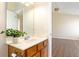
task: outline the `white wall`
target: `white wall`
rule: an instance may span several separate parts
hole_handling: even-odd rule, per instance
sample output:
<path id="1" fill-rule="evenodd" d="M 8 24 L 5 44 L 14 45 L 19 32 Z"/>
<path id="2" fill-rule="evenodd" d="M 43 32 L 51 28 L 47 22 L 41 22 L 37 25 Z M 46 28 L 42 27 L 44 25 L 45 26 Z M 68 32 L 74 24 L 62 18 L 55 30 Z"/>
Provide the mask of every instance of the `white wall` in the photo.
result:
<path id="1" fill-rule="evenodd" d="M 77 15 L 65 14 L 61 13 L 63 14 L 59 13 L 53 13 L 53 36 L 56 37 L 70 38 L 79 38 L 79 15 Z"/>
<path id="2" fill-rule="evenodd" d="M 33 25 L 34 9 L 30 9 L 30 8 L 26 7 L 23 9 L 23 31 L 29 34 L 32 34 L 33 33 L 33 27 L 34 25 Z M 27 10 L 27 9 L 29 9 Z M 26 9 L 27 8 L 27 9 Z"/>
<path id="3" fill-rule="evenodd" d="M 49 7 L 50 8 L 48 3 L 37 3 L 37 5 L 34 10 L 34 30 L 36 35 L 40 36 L 41 34 L 41 36 L 44 35 L 48 35 L 48 33 L 49 21 L 50 20 L 49 17 L 50 14 L 48 14 L 52 11 L 49 11 Z"/>
<path id="4" fill-rule="evenodd" d="M 37 4 L 34 10 L 34 30 L 36 35 L 41 36 L 47 36 L 48 38 L 48 53 L 49 51 L 48 55 L 51 56 L 52 52 L 52 3 L 47 3 L 43 2 L 45 3 L 37 3 Z"/>
<path id="5" fill-rule="evenodd" d="M 51 4 L 47 3 L 34 3 L 36 4 L 33 9 L 33 6 L 32 9 L 29 5 L 30 8 L 28 8 L 28 7 L 23 9 L 23 31 L 30 33 L 33 33 L 34 31 L 35 35 L 41 36 L 45 35 L 46 37 L 48 35 L 49 25 L 50 23 L 51 25 L 50 20 L 50 15 L 51 17 L 52 12 L 51 13 L 50 8 L 51 10 L 53 9 L 49 7 L 51 6 L 48 6 Z M 50 12 L 51 14 L 49 14 Z"/>
<path id="6" fill-rule="evenodd" d="M 5 35 L 4 34 L 0 34 L 0 57 L 3 57 L 8 56 L 8 51 L 6 43 L 5 45 L 6 40 L 5 39 Z M 5 11 L 6 11 L 5 7 L 5 3 L 0 2 L 0 32 L 3 30 L 5 30 L 5 21 L 6 23 L 5 18 L 6 20 L 5 15 L 6 14 Z"/>
<path id="7" fill-rule="evenodd" d="M 53 19 L 52 14 L 53 16 L 52 11 L 53 11 L 52 8 L 52 3 L 48 3 L 48 48 L 49 54 L 48 54 L 51 58 L 52 56 L 52 28 L 53 30 L 52 23 Z"/>
<path id="8" fill-rule="evenodd" d="M 18 23 L 17 14 L 15 12 L 7 10 L 7 24 L 6 28 L 9 28 L 18 29 Z"/>
<path id="9" fill-rule="evenodd" d="M 44 3 L 40 3 L 37 5 L 42 5 L 37 7 L 34 9 L 34 28 L 35 34 L 39 36 L 42 35 L 46 35 L 48 32 L 48 27 L 47 29 L 48 25 L 48 16 L 47 18 L 48 13 L 47 10 L 48 12 L 48 7 L 46 3 L 42 4 Z"/>

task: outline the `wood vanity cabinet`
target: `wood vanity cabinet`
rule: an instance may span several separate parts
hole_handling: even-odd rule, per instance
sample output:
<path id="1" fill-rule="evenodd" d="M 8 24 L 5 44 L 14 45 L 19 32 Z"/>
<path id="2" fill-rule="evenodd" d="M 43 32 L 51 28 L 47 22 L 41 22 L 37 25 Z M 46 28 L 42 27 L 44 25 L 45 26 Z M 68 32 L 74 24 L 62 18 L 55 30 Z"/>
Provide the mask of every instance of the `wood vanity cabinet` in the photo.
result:
<path id="1" fill-rule="evenodd" d="M 41 57 L 47 57 L 48 56 L 48 52 L 46 51 L 48 51 L 48 47 L 45 47 L 45 48 L 41 50 Z"/>
<path id="2" fill-rule="evenodd" d="M 40 57 L 41 55 L 40 56 L 40 51 L 36 53 L 33 57 Z"/>
<path id="3" fill-rule="evenodd" d="M 9 45 L 8 46 L 8 56 L 11 57 L 13 56 L 11 56 L 13 52 L 14 53 L 18 56 L 15 57 L 47 57 L 48 55 L 48 40 L 46 40 L 44 41 L 39 43 L 25 50 L 21 50 L 17 48 L 13 47 Z"/>
<path id="4" fill-rule="evenodd" d="M 27 58 L 28 57 L 32 56 L 37 53 L 37 45 L 34 46 L 30 48 L 25 51 L 26 53 Z"/>

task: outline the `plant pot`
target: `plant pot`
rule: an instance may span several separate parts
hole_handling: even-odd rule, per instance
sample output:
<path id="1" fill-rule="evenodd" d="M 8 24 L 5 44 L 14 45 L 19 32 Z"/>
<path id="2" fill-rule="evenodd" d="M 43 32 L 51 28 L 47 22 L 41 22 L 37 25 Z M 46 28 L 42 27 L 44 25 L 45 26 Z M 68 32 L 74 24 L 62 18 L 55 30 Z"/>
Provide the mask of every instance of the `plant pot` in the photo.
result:
<path id="1" fill-rule="evenodd" d="M 6 42 L 12 43 L 13 41 L 13 37 L 9 36 L 6 36 Z"/>
<path id="2" fill-rule="evenodd" d="M 17 37 L 13 37 L 13 41 L 12 39 L 13 43 L 18 43 L 18 38 Z"/>

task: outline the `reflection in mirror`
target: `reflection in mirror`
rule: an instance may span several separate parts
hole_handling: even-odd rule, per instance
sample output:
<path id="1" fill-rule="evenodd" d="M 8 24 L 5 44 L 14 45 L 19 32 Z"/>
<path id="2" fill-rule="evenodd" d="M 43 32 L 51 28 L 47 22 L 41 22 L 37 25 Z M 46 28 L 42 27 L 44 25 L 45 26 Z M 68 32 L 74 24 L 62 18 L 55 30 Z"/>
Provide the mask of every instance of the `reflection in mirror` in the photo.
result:
<path id="1" fill-rule="evenodd" d="M 34 30 L 34 25 L 33 20 L 34 22 L 34 14 L 33 3 L 27 3 L 13 2 L 8 2 L 7 5 L 7 17 L 6 28 L 8 29 L 9 28 L 16 29 L 22 31 L 23 31 L 29 34 L 33 34 Z"/>

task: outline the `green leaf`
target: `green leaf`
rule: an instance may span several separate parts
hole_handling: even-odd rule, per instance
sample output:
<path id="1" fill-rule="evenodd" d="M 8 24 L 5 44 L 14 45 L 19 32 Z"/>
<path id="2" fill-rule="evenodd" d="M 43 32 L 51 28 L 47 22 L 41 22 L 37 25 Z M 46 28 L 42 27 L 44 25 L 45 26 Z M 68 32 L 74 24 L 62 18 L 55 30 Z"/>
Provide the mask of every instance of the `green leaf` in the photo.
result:
<path id="1" fill-rule="evenodd" d="M 8 29 L 6 30 L 1 32 L 1 34 L 5 33 L 7 37 L 8 36 L 16 37 L 25 36 L 23 35 L 27 33 L 23 32 L 22 32 L 18 30 L 14 29 Z"/>

